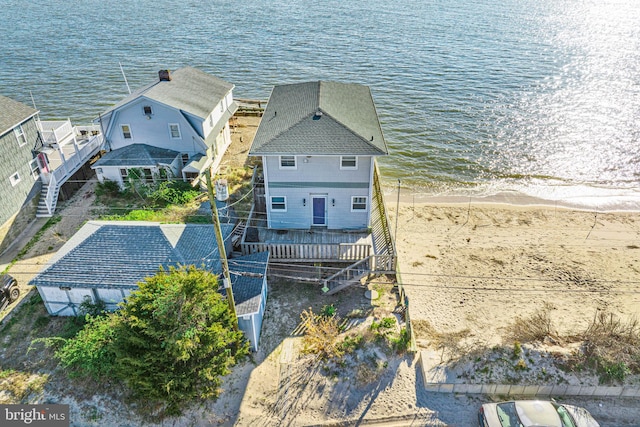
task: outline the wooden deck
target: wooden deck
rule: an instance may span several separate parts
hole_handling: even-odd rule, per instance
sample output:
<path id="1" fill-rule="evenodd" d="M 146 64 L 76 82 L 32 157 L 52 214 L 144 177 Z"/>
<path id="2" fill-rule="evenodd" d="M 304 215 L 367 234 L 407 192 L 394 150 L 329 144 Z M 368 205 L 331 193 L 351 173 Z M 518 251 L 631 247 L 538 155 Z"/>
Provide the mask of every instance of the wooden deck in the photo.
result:
<path id="1" fill-rule="evenodd" d="M 367 232 L 347 232 L 339 230 L 314 229 L 310 230 L 271 230 L 266 228 L 266 220 L 253 217 L 250 226 L 246 228 L 241 244 L 242 254 L 247 254 L 269 250 L 271 259 L 286 259 L 290 261 L 353 261 L 368 257 L 372 254 L 373 250 L 371 235 Z M 253 233 L 254 238 L 257 231 L 257 242 L 248 241 L 256 239 L 246 238 Z"/>

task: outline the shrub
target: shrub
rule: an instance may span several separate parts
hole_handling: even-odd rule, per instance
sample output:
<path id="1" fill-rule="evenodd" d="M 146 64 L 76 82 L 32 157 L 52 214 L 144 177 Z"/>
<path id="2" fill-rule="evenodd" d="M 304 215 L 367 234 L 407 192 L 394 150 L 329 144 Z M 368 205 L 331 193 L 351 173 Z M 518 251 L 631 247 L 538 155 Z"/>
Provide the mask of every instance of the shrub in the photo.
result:
<path id="1" fill-rule="evenodd" d="M 119 311 L 98 317 L 87 316 L 87 325 L 73 338 L 68 340 L 55 355 L 72 375 L 88 376 L 98 379 L 116 379 L 128 386 L 133 398 L 161 405 L 160 415 L 178 415 L 187 404 L 204 399 L 214 399 L 220 394 L 221 376 L 228 374 L 231 366 L 248 354 L 248 345 L 241 331 L 237 330 L 226 301 L 218 291 L 217 276 L 191 266 L 160 272 L 140 283 L 138 289 L 131 293 Z"/>
<path id="2" fill-rule="evenodd" d="M 192 202 L 194 199 L 200 195 L 200 191 L 192 187 L 190 183 L 178 180 L 171 180 L 169 181 L 164 181 L 159 184 L 156 189 L 149 193 L 150 198 L 157 202 L 162 202 L 168 204 L 180 205 Z"/>
<path id="3" fill-rule="evenodd" d="M 97 183 L 95 188 L 95 192 L 97 196 L 104 196 L 115 197 L 119 195 L 121 191 L 119 184 L 115 181 L 109 180 L 105 180 L 102 182 Z"/>
<path id="4" fill-rule="evenodd" d="M 304 310 L 300 317 L 305 328 L 305 334 L 303 338 L 303 352 L 316 354 L 320 359 L 328 359 L 341 357 L 345 352 L 337 340 L 340 332 L 338 316 L 327 317 L 325 316 L 318 316 L 314 314 L 311 308 Z"/>
<path id="5" fill-rule="evenodd" d="M 325 317 L 333 317 L 336 313 L 337 312 L 336 307 L 332 304 L 328 305 L 324 305 L 321 310 L 321 315 Z"/>

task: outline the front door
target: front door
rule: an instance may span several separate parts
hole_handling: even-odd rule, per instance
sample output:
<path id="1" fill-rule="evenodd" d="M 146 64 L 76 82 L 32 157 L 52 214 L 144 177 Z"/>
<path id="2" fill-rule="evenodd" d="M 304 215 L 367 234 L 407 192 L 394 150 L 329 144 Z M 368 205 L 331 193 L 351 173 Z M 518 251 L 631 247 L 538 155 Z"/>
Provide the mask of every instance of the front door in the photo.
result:
<path id="1" fill-rule="evenodd" d="M 312 226 L 326 226 L 326 208 L 327 200 L 326 196 L 312 196 Z"/>

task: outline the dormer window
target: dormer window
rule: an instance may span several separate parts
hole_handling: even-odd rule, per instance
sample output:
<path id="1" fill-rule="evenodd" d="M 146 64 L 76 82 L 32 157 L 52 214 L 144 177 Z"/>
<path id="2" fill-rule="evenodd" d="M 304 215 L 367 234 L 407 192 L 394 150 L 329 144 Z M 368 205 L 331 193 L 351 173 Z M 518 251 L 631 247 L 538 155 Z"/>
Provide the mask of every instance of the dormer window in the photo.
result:
<path id="1" fill-rule="evenodd" d="M 149 117 L 153 115 L 153 111 L 151 106 L 150 105 L 146 105 L 144 106 L 143 107 L 143 112 L 145 116 Z"/>

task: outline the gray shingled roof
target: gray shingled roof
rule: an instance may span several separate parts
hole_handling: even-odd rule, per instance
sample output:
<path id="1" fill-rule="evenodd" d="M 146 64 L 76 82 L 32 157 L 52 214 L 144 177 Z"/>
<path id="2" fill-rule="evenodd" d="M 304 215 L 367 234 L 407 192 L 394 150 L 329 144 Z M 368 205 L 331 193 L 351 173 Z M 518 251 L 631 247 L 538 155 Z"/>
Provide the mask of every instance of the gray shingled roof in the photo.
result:
<path id="1" fill-rule="evenodd" d="M 234 258 L 228 260 L 233 292 L 237 315 L 241 316 L 258 312 L 261 301 L 261 294 L 264 277 L 266 276 L 269 256 L 269 252 L 261 252 L 240 257 Z"/>
<path id="2" fill-rule="evenodd" d="M 28 119 L 38 113 L 38 111 L 22 103 L 7 97 L 0 95 L 0 136 L 3 135 Z"/>
<path id="3" fill-rule="evenodd" d="M 233 89 L 234 85 L 219 78 L 192 67 L 185 67 L 171 72 L 171 81 L 156 81 L 137 90 L 103 113 L 105 115 L 141 96 L 154 100 L 201 118 L 204 120 L 229 91 Z"/>
<path id="4" fill-rule="evenodd" d="M 272 92 L 249 153 L 251 155 L 279 155 L 283 154 L 320 155 L 384 155 L 388 152 L 371 93 L 366 85 L 319 81 L 275 86 Z"/>
<path id="5" fill-rule="evenodd" d="M 132 144 L 122 148 L 114 150 L 105 154 L 97 161 L 93 164 L 93 168 L 105 166 L 138 167 L 155 166 L 159 163 L 166 164 L 172 163 L 180 153 L 176 151 L 168 149 L 164 149 L 144 144 Z"/>
<path id="6" fill-rule="evenodd" d="M 56 253 L 49 266 L 35 277 L 30 283 L 35 286 L 113 288 L 136 289 L 137 283 L 148 277 L 156 274 L 160 266 L 166 268 L 179 265 L 193 265 L 216 273 L 221 271 L 218 249 L 213 224 L 162 224 L 150 222 L 125 222 L 91 221 L 86 224 Z M 228 239 L 234 225 L 221 224 L 223 238 Z"/>

